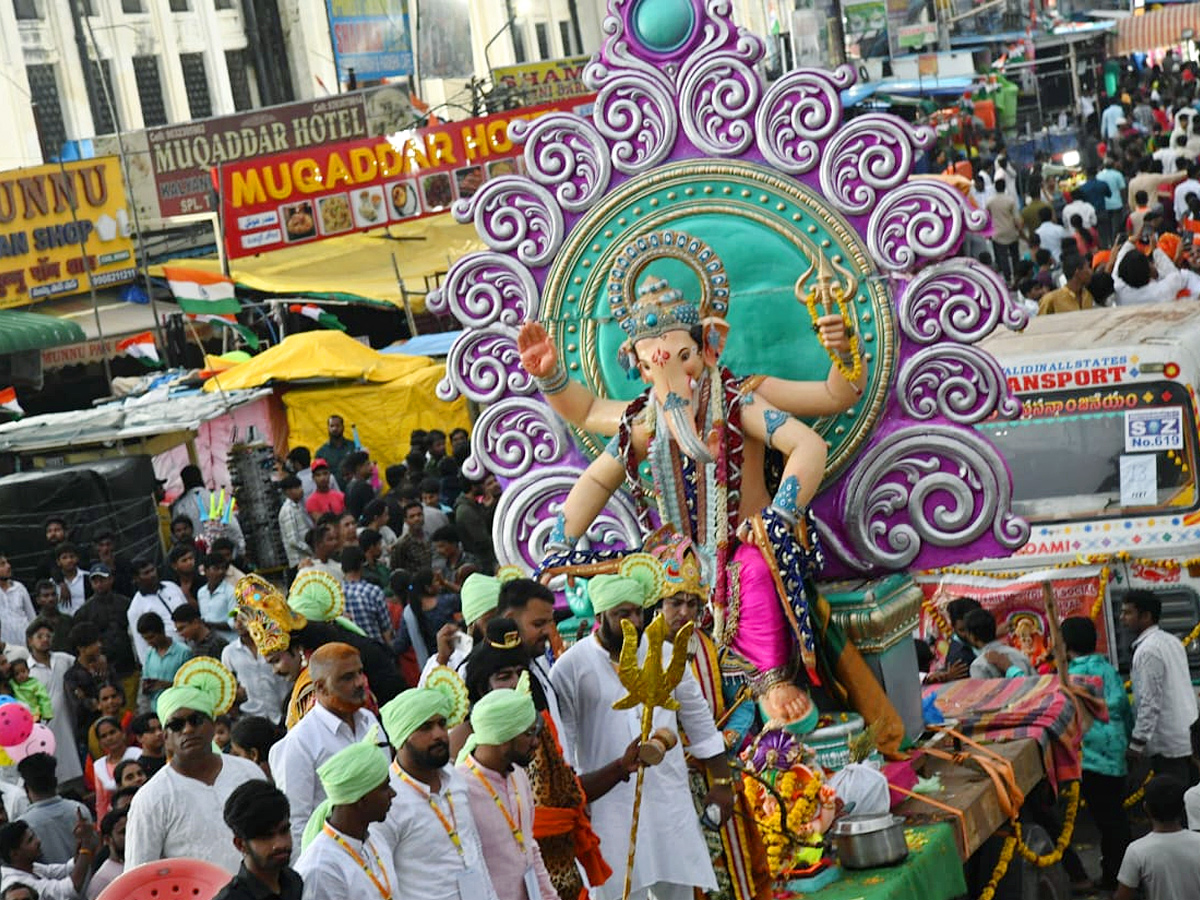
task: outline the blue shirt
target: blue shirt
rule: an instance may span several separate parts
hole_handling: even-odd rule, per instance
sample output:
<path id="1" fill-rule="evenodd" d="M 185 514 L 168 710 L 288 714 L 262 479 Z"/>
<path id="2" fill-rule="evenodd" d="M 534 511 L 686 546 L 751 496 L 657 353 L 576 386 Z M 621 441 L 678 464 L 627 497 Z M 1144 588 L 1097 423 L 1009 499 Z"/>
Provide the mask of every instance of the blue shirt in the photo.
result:
<path id="1" fill-rule="evenodd" d="M 1104 775 L 1124 777 L 1127 773 L 1126 752 L 1133 726 L 1132 710 L 1121 678 L 1107 658 L 1100 654 L 1090 654 L 1070 661 L 1068 670 L 1070 675 L 1095 676 L 1102 680 L 1104 698 L 1108 708 L 1109 722 L 1094 721 L 1084 735 L 1082 769 Z"/>
<path id="2" fill-rule="evenodd" d="M 232 585 L 227 580 L 222 580 L 214 592 L 205 583 L 199 590 L 197 596 L 201 618 L 207 623 L 229 627 L 230 621 L 230 614 L 234 609 L 236 602 Z"/>
<path id="3" fill-rule="evenodd" d="M 191 652 L 188 647 L 174 640 L 165 655 L 160 655 L 158 651 L 153 648 L 149 650 L 143 663 L 143 678 L 171 682 L 180 667 L 191 658 Z M 150 708 L 154 709 L 159 695 L 162 691 L 157 691 L 149 696 Z"/>
<path id="4" fill-rule="evenodd" d="M 1104 208 L 1109 211 L 1120 210 L 1124 204 L 1124 197 L 1127 187 L 1126 180 L 1121 172 L 1115 169 L 1105 168 L 1098 172 L 1097 179 L 1108 187 L 1109 192 L 1104 202 Z"/>
<path id="5" fill-rule="evenodd" d="M 1081 198 L 1097 210 L 1107 209 L 1107 201 L 1111 192 L 1110 186 L 1099 179 L 1098 175 L 1094 178 L 1089 178 L 1072 193 L 1077 198 Z"/>

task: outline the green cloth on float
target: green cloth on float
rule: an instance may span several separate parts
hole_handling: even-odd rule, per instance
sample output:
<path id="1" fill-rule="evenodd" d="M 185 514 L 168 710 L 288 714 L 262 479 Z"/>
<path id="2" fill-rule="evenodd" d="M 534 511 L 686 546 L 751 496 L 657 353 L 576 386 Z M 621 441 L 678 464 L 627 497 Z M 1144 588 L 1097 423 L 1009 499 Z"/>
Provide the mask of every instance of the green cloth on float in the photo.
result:
<path id="1" fill-rule="evenodd" d="M 632 604 L 642 608 L 647 602 L 647 592 L 645 586 L 639 581 L 633 578 L 619 575 L 600 575 L 591 579 L 588 584 L 588 593 L 594 610 L 597 614 L 611 610 L 624 604 Z"/>
<path id="2" fill-rule="evenodd" d="M 473 572 L 462 584 L 460 595 L 461 599 L 461 610 L 465 624 L 471 625 L 486 613 L 498 609 L 501 583 L 497 578 Z"/>
<path id="3" fill-rule="evenodd" d="M 214 694 L 189 685 L 190 686 L 174 686 L 163 691 L 159 694 L 156 705 L 156 711 L 160 722 L 164 728 L 173 713 L 182 708 L 198 711 L 212 718 L 218 698 Z"/>
<path id="4" fill-rule="evenodd" d="M 302 840 L 303 851 L 321 831 L 333 807 L 353 804 L 388 780 L 389 776 L 389 766 L 386 758 L 378 746 L 378 727 L 373 725 L 362 740 L 342 749 L 317 768 L 317 774 L 326 793 L 326 799 L 317 806 L 306 825 Z"/>
<path id="5" fill-rule="evenodd" d="M 531 695 L 526 691 L 505 688 L 493 690 L 478 701 L 472 710 L 470 716 L 472 731 L 458 757 L 460 762 L 480 745 L 498 745 L 513 739 L 532 727 L 537 720 L 537 712 Z"/>
<path id="6" fill-rule="evenodd" d="M 958 852 L 955 835 L 955 826 L 944 822 L 931 825 L 904 828 L 909 850 L 908 858 L 899 865 L 867 870 L 843 870 L 839 879 L 815 892 L 804 894 L 784 890 L 775 896 L 786 898 L 805 896 L 822 900 L 909 900 L 915 896 L 925 900 L 950 900 L 967 894 L 962 861 Z"/>
<path id="7" fill-rule="evenodd" d="M 448 717 L 452 711 L 452 704 L 449 698 L 439 690 L 428 688 L 414 688 L 403 692 L 381 707 L 380 714 L 389 739 L 393 747 L 400 748 L 409 737 L 425 723 L 435 716 Z"/>

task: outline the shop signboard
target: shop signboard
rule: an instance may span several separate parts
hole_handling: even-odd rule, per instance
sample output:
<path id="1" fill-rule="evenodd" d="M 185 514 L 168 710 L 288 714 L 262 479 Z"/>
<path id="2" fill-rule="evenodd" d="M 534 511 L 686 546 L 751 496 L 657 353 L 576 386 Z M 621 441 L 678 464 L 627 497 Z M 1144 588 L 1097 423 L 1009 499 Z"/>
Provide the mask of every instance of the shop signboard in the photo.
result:
<path id="1" fill-rule="evenodd" d="M 408 7 L 406 0 L 382 4 L 377 0 L 326 0 L 335 61 L 339 82 L 346 83 L 352 68 L 357 79 L 370 80 L 413 75 L 413 56 L 410 38 Z"/>
<path id="2" fill-rule="evenodd" d="M 0 309 L 26 305 L 53 297 L 88 291 L 90 283 L 100 288 L 133 280 L 136 274 L 131 222 L 119 161 L 111 156 L 76 162 L 0 172 Z"/>
<path id="3" fill-rule="evenodd" d="M 471 197 L 487 180 L 524 171 L 520 148 L 508 138 L 509 123 L 561 111 L 590 112 L 591 96 L 375 138 L 326 144 L 303 151 L 244 160 L 221 168 L 221 196 L 225 241 L 231 259 L 446 212 L 456 200 Z"/>
<path id="4" fill-rule="evenodd" d="M 936 47 L 938 39 L 938 26 L 936 22 L 929 22 L 899 27 L 898 42 L 899 47 L 906 50 L 911 50 L 926 47 Z"/>
<path id="5" fill-rule="evenodd" d="M 583 71 L 591 57 L 585 56 L 576 56 L 561 59 L 533 62 L 496 68 L 492 70 L 493 80 L 497 88 L 506 88 L 511 93 L 521 98 L 524 106 L 533 106 L 585 95 L 591 92 L 583 82 Z"/>
<path id="6" fill-rule="evenodd" d="M 153 220 L 213 212 L 211 170 L 246 159 L 301 150 L 336 142 L 384 135 L 410 128 L 415 119 L 407 87 L 389 85 L 316 100 L 280 105 L 238 114 L 149 129 L 125 135 L 122 143 L 130 171 L 131 191 L 141 219 Z M 97 137 L 96 144 L 100 153 L 122 152 L 114 137 Z"/>

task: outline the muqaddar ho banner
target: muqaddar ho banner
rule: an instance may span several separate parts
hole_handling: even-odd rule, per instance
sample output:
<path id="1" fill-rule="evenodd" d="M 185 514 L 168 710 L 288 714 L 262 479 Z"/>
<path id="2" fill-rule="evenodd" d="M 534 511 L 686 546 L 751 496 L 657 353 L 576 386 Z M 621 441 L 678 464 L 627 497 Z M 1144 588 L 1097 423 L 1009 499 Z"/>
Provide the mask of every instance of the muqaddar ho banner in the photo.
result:
<path id="1" fill-rule="evenodd" d="M 1080 565 L 1032 571 L 1016 578 L 949 572 L 924 573 L 916 576 L 929 604 L 938 609 L 948 622 L 945 611 L 947 603 L 958 597 L 972 597 L 994 615 L 999 630 L 1007 632 L 1007 642 L 1027 655 L 1036 667 L 1049 660 L 1052 652 L 1044 598 L 1043 582 L 1051 583 L 1059 621 L 1076 615 L 1093 619 L 1098 635 L 1097 653 L 1107 654 L 1110 644 L 1105 598 L 1110 570 L 1104 565 Z M 927 608 L 922 608 L 918 633 L 928 637 L 942 637 Z M 944 657 L 944 651 L 939 645 L 939 657 Z"/>
<path id="2" fill-rule="evenodd" d="M 221 168 L 221 193 L 224 234 L 230 259 L 445 212 L 456 200 L 471 197 L 488 179 L 524 171 L 519 148 L 508 139 L 508 123 L 560 111 L 586 111 L 591 98 L 569 101 L 399 133 L 380 138 L 333 143 L 299 152 L 245 160 Z"/>
<path id="3" fill-rule="evenodd" d="M 502 86 L 521 99 L 524 105 L 531 106 L 586 95 L 590 92 L 582 78 L 584 69 L 590 59 L 589 55 L 526 63 L 492 69 L 494 83 L 498 88 Z"/>
<path id="4" fill-rule="evenodd" d="M 118 159 L 112 156 L 83 161 L 0 172 L 0 308 L 22 306 L 52 297 L 88 291 L 89 280 L 98 287 L 131 281 L 136 273 L 130 217 Z"/>

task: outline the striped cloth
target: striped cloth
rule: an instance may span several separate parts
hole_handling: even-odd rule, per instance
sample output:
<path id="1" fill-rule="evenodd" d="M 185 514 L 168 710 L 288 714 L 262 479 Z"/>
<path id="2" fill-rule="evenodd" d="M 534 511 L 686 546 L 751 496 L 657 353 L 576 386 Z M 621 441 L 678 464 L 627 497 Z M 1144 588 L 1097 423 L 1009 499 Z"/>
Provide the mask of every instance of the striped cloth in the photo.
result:
<path id="1" fill-rule="evenodd" d="M 997 679 L 968 679 L 925 687 L 925 696 L 934 695 L 936 706 L 947 719 L 958 719 L 960 733 L 975 740 L 995 742 L 1034 738 L 1042 749 L 1045 769 L 1053 785 L 1081 778 L 1081 746 L 1084 726 L 1076 712 L 1078 701 L 1087 706 L 1089 714 L 1107 721 L 1101 681 L 1092 677 L 1072 678 L 1072 691 L 1064 690 L 1056 674 L 1043 676 Z"/>

